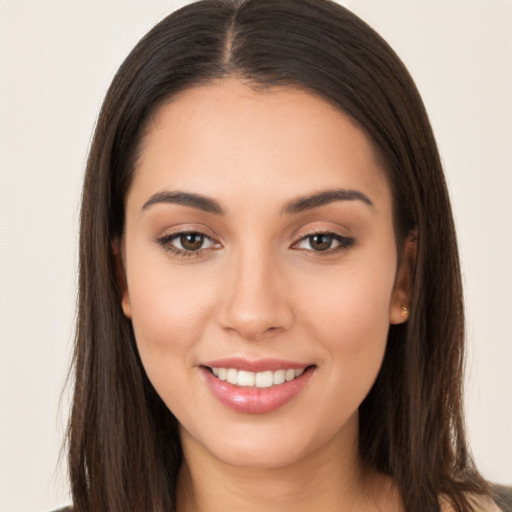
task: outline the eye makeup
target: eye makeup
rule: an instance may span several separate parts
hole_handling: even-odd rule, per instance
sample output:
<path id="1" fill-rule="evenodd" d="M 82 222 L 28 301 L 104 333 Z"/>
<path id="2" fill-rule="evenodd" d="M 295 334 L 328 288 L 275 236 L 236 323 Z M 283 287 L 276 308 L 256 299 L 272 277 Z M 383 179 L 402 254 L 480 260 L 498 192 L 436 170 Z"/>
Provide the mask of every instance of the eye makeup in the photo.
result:
<path id="1" fill-rule="evenodd" d="M 203 256 L 206 251 L 217 250 L 222 247 L 220 243 L 214 240 L 203 232 L 194 230 L 187 230 L 185 231 L 180 231 L 165 235 L 156 239 L 157 243 L 173 256 L 191 258 Z M 325 230 L 317 230 L 306 234 L 300 238 L 290 246 L 290 249 L 295 250 L 313 253 L 320 256 L 328 255 L 332 255 L 348 249 L 354 245 L 355 239 Z"/>

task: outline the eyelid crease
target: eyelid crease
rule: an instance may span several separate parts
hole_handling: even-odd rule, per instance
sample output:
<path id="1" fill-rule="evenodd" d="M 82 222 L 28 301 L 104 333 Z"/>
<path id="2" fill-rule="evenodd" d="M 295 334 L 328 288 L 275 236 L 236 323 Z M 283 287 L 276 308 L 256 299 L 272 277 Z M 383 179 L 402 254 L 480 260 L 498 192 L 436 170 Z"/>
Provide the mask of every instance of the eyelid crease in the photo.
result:
<path id="1" fill-rule="evenodd" d="M 346 239 L 354 238 L 351 231 L 348 227 L 335 223 L 334 227 L 332 222 L 320 222 L 307 223 L 313 225 L 304 229 L 304 227 L 294 230 L 292 237 L 297 241 L 303 238 L 310 236 L 323 234 L 328 235 L 337 236 Z"/>
<path id="2" fill-rule="evenodd" d="M 219 242 L 219 238 L 212 229 L 202 223 L 196 223 L 192 222 L 190 223 L 182 222 L 170 225 L 167 225 L 164 229 L 159 229 L 159 232 L 164 234 L 158 234 L 153 237 L 156 242 L 160 239 L 189 234 L 198 234 Z"/>

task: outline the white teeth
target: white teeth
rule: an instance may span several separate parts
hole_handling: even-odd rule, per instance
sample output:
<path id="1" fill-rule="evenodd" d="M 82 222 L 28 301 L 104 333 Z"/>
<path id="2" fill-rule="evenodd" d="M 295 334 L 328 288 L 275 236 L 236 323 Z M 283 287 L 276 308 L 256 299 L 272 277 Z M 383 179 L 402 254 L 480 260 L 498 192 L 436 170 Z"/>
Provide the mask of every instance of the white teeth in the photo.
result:
<path id="1" fill-rule="evenodd" d="M 242 386 L 254 386 L 255 380 L 255 375 L 253 372 L 245 371 L 238 371 L 237 385 Z M 228 370 L 228 374 L 230 370 Z"/>
<path id="2" fill-rule="evenodd" d="M 286 369 L 285 377 L 286 381 L 290 381 L 294 379 L 295 377 L 295 370 L 291 369 L 287 370 Z"/>
<path id="3" fill-rule="evenodd" d="M 271 371 L 263 371 L 265 372 L 260 372 L 256 373 L 255 382 L 255 386 L 259 388 L 266 388 L 270 387 L 274 384 L 273 379 L 273 372 Z"/>
<path id="4" fill-rule="evenodd" d="M 272 386 L 282 384 L 286 381 L 290 381 L 301 376 L 304 372 L 304 368 L 298 369 L 290 369 L 286 370 L 282 369 L 275 371 L 252 372 L 243 370 L 238 370 L 231 368 L 211 368 L 213 374 L 220 380 L 226 381 L 232 384 L 245 387 L 268 388 Z"/>
<path id="5" fill-rule="evenodd" d="M 227 382 L 228 382 L 235 385 L 238 384 L 238 371 L 235 369 L 229 368 L 231 369 L 227 369 L 227 374 L 226 378 Z"/>
<path id="6" fill-rule="evenodd" d="M 286 371 L 284 370 L 279 370 L 274 372 L 274 376 L 273 381 L 274 385 L 278 385 L 284 383 L 285 381 L 285 375 Z"/>

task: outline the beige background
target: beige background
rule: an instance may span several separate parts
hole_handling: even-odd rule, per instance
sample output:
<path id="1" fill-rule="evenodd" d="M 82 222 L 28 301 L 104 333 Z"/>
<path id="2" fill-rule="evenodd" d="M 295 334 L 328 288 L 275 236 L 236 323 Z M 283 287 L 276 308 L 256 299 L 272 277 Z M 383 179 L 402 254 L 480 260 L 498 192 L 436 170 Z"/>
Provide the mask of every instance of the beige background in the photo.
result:
<path id="1" fill-rule="evenodd" d="M 56 466 L 69 401 L 64 393 L 59 415 L 59 401 L 70 353 L 74 314 L 78 203 L 83 169 L 92 130 L 105 90 L 123 58 L 142 35 L 175 6 L 187 3 L 158 0 L 0 0 L 0 512 L 42 511 L 68 501 L 64 465 Z M 475 456 L 484 474 L 494 481 L 512 484 L 512 267 L 512 2 L 508 0 L 351 0 L 344 2 L 383 34 L 406 62 L 423 95 L 437 135 L 451 191 L 459 231 L 467 300 L 470 351 L 468 390 L 468 425 Z"/>

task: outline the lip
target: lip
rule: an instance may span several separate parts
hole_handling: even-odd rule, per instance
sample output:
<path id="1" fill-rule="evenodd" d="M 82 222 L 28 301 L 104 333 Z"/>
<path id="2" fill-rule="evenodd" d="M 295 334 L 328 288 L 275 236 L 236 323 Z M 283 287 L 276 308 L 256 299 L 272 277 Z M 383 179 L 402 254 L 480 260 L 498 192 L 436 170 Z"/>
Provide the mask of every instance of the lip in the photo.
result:
<path id="1" fill-rule="evenodd" d="M 275 359 L 269 359 L 249 360 L 237 357 L 236 357 L 212 361 L 201 362 L 200 365 L 212 368 L 233 368 L 238 370 L 242 370 L 254 372 L 269 371 L 276 371 L 282 369 L 304 369 L 311 364 Z"/>
<path id="2" fill-rule="evenodd" d="M 288 403 L 302 391 L 313 374 L 316 366 L 275 360 L 268 360 L 250 361 L 234 358 L 203 363 L 200 368 L 208 386 L 212 393 L 222 404 L 239 413 L 254 414 L 262 414 L 272 412 Z M 214 376 L 207 367 L 232 368 L 254 372 L 267 370 L 274 371 L 280 369 L 305 369 L 304 373 L 293 380 L 268 388 L 240 387 L 221 380 Z"/>

